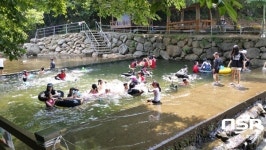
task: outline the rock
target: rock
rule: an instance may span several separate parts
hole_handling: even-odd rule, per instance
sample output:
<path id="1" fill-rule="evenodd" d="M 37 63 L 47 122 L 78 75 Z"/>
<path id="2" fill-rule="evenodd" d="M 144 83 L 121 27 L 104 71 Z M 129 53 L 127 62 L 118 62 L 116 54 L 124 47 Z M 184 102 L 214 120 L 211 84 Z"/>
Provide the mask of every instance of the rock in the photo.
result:
<path id="1" fill-rule="evenodd" d="M 29 56 L 31 55 L 36 56 L 41 52 L 39 46 L 37 44 L 33 44 L 31 43 L 26 45 L 25 44 L 26 50 L 26 55 Z"/>
<path id="2" fill-rule="evenodd" d="M 128 48 L 125 44 L 121 44 L 123 45 L 120 45 L 118 49 L 119 53 L 119 54 L 126 55 L 124 54 L 128 53 Z"/>
<path id="3" fill-rule="evenodd" d="M 160 51 L 160 55 L 163 59 L 167 60 L 171 59 L 170 58 L 167 52 L 165 51 Z"/>
<path id="4" fill-rule="evenodd" d="M 135 51 L 133 55 L 133 57 L 142 57 L 144 55 L 142 51 Z"/>

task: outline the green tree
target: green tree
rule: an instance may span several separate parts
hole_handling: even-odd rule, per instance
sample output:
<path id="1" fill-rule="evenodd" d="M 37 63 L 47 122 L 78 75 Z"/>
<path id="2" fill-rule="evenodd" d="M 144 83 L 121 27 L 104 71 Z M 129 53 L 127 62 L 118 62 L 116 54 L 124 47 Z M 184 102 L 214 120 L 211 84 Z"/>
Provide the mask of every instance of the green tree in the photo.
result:
<path id="1" fill-rule="evenodd" d="M 104 18 L 110 16 L 117 17 L 115 18 L 119 18 L 123 15 L 126 14 L 131 16 L 132 22 L 138 25 L 148 25 L 150 20 L 157 20 L 161 18 L 156 14 L 156 12 L 161 10 L 162 11 L 169 15 L 170 13 L 169 7 L 174 6 L 178 9 L 185 7 L 185 3 L 184 0 L 136 0 L 121 0 L 117 1 L 113 0 L 97 0 L 95 1 L 94 2 L 94 6 L 96 9 L 98 13 L 98 15 Z"/>
<path id="2" fill-rule="evenodd" d="M 238 9 L 242 8 L 242 4 L 237 0 L 197 0 L 194 2 L 199 2 L 201 6 L 206 6 L 210 9 L 213 8 L 217 8 L 220 16 L 227 14 L 228 14 L 229 17 L 235 22 L 237 22 L 237 11 L 234 9 Z"/>
<path id="3" fill-rule="evenodd" d="M 1 34 L 0 41 L 0 51 L 4 53 L 10 60 L 17 59 L 25 53 L 25 50 L 22 49 L 21 46 L 27 39 L 28 36 L 26 32 L 28 31 L 37 24 L 43 23 L 42 18 L 43 20 L 43 13 L 52 13 L 56 15 L 66 12 L 66 0 L 1 0 L 0 3 L 0 36 Z"/>

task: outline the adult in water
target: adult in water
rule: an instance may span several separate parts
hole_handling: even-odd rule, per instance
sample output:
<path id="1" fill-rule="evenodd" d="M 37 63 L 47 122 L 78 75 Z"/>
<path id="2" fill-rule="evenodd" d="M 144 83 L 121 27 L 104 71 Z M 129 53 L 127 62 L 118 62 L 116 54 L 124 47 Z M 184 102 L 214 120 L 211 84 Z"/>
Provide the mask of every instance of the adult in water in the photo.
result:
<path id="1" fill-rule="evenodd" d="M 50 70 L 55 70 L 55 63 L 53 58 L 51 58 L 50 61 Z"/>
<path id="2" fill-rule="evenodd" d="M 240 77 L 240 72 L 243 66 L 244 60 L 244 56 L 243 54 L 239 52 L 239 48 L 238 45 L 234 45 L 232 50 L 231 53 L 230 61 L 228 65 L 228 67 L 231 66 L 232 74 L 232 82 L 229 84 L 234 85 L 235 83 L 235 79 L 238 86 L 239 85 L 241 76 Z"/>

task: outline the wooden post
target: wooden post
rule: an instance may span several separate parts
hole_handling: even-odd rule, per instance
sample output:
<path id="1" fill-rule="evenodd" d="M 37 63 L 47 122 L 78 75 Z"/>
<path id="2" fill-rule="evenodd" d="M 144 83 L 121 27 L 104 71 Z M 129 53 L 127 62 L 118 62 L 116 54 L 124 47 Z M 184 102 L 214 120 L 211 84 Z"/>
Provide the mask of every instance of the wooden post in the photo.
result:
<path id="1" fill-rule="evenodd" d="M 33 134 L 23 129 L 11 122 L 1 116 L 0 117 L 0 126 L 7 131 L 13 135 L 21 141 L 33 149 L 40 150 L 45 150 L 45 148 L 38 144 Z"/>
<path id="2" fill-rule="evenodd" d="M 36 138 L 36 139 L 41 146 L 45 148 L 45 150 L 53 150 L 54 148 L 56 149 L 60 149 L 61 145 L 60 146 L 61 137 L 62 137 L 60 132 L 60 128 L 54 127 L 53 125 L 53 127 L 42 130 L 34 133 Z"/>
<path id="3" fill-rule="evenodd" d="M 34 134 L 31 133 L 14 124 L 1 116 L 0 117 L 0 127 L 1 127 L 7 131 L 34 150 L 51 150 L 55 148 L 59 150 L 61 146 L 60 143 L 62 127 L 61 129 L 54 126 L 50 128 L 37 132 Z M 0 149 L 2 148 L 0 145 Z"/>
<path id="4" fill-rule="evenodd" d="M 196 4 L 196 27 L 195 25 L 196 32 L 199 32 L 200 26 L 200 5 L 198 4 Z"/>
<path id="5" fill-rule="evenodd" d="M 167 27 L 166 27 L 169 34 L 170 32 L 169 24 L 171 21 L 170 22 L 170 17 L 171 16 L 167 15 Z"/>

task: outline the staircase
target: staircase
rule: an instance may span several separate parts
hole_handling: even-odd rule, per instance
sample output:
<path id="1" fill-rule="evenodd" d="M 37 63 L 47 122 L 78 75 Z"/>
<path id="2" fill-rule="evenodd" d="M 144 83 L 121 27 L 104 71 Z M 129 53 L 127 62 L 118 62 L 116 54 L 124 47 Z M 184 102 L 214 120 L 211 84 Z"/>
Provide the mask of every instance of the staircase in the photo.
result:
<path id="1" fill-rule="evenodd" d="M 102 30 L 102 29 L 96 21 L 97 30 L 95 31 L 91 31 L 88 26 L 87 29 L 89 29 L 85 31 L 86 36 L 88 37 L 91 43 L 91 49 L 92 49 L 98 53 L 99 54 L 107 54 L 111 53 L 111 43 L 107 37 L 107 36 Z"/>
<path id="2" fill-rule="evenodd" d="M 96 21 L 97 29 L 98 30 L 94 31 L 90 30 L 89 26 L 87 25 L 85 21 L 80 21 L 82 22 L 78 22 L 67 24 L 49 27 L 38 29 L 37 30 L 35 34 L 35 39 L 40 38 L 51 36 L 53 36 L 57 34 L 63 34 L 72 33 L 83 32 L 89 40 L 91 45 L 90 48 L 91 49 L 99 54 L 106 54 L 111 53 L 111 44 L 106 35 L 102 30 L 102 29 Z"/>

